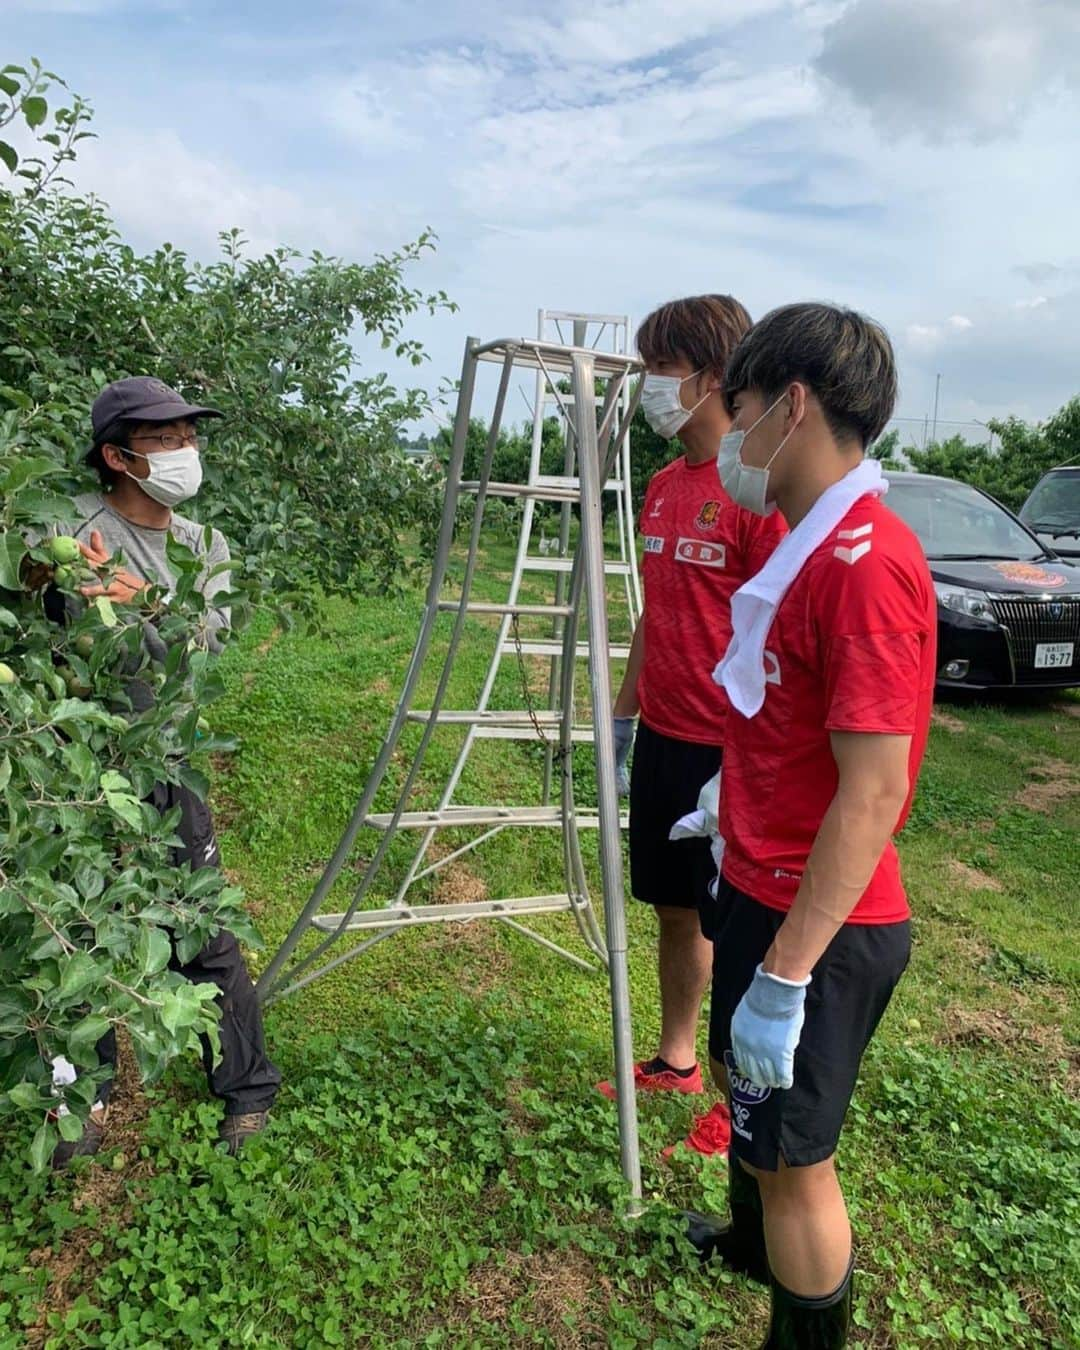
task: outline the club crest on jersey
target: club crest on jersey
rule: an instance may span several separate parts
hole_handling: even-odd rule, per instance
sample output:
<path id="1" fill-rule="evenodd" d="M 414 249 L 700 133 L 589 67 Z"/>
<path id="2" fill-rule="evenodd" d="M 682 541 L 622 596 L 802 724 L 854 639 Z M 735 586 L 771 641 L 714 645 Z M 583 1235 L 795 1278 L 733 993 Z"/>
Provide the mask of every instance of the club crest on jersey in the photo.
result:
<path id="1" fill-rule="evenodd" d="M 698 529 L 707 530 L 715 529 L 719 523 L 723 504 L 717 500 L 710 500 L 703 503 L 693 525 Z"/>
<path id="2" fill-rule="evenodd" d="M 683 537 L 678 540 L 675 551 L 675 555 L 678 561 L 709 567 L 720 568 L 725 567 L 726 553 L 725 545 L 697 539 Z"/>
<path id="3" fill-rule="evenodd" d="M 765 1086 L 760 1086 L 740 1073 L 736 1066 L 731 1050 L 724 1051 L 724 1058 L 733 1102 L 746 1106 L 753 1106 L 761 1103 L 771 1095 L 772 1088 Z"/>

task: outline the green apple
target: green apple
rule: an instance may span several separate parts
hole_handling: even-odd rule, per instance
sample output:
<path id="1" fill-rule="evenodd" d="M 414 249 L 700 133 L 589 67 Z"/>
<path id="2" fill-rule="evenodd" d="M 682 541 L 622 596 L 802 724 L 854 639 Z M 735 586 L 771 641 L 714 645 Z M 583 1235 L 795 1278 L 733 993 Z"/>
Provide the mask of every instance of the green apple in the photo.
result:
<path id="1" fill-rule="evenodd" d="M 81 557 L 81 551 L 78 541 L 72 536 L 59 535 L 50 540 L 50 552 L 55 562 L 59 564 L 72 564 Z"/>
<path id="2" fill-rule="evenodd" d="M 73 670 L 68 666 L 60 666 L 59 673 L 63 680 L 68 692 L 72 697 L 83 698 L 92 693 L 92 686 L 84 680 Z"/>
<path id="3" fill-rule="evenodd" d="M 0 685 L 11 685 L 15 683 L 17 678 L 15 673 L 10 666 L 0 661 Z"/>
<path id="4" fill-rule="evenodd" d="M 76 638 L 74 644 L 74 648 L 78 655 L 85 659 L 90 657 L 94 648 L 94 638 L 92 634 L 88 633 L 83 633 Z"/>

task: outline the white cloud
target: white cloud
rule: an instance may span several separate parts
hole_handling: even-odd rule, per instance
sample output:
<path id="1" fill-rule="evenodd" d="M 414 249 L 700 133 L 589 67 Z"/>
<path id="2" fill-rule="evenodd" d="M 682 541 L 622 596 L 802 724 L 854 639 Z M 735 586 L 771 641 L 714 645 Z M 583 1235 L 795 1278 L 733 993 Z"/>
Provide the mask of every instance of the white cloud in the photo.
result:
<path id="1" fill-rule="evenodd" d="M 496 34 L 495 42 L 509 49 L 568 65 L 586 64 L 606 66 L 641 60 L 680 48 L 704 43 L 737 24 L 786 8 L 789 0 L 725 0 L 722 6 L 711 0 L 597 0 L 588 7 L 564 0 L 552 16 L 526 15 L 514 17 Z"/>
<path id="2" fill-rule="evenodd" d="M 367 219 L 359 212 L 342 212 L 341 203 L 326 195 L 317 201 L 293 188 L 260 179 L 223 156 L 213 159 L 190 148 L 175 131 L 116 131 L 97 141 L 86 142 L 72 177 L 78 190 L 92 191 L 110 205 L 125 235 L 147 248 L 166 240 L 197 255 L 216 252 L 218 232 L 238 226 L 257 253 L 287 242 L 303 249 L 344 250 L 362 254 L 384 247 L 390 236 L 401 242 L 405 236 L 387 232 L 388 221 L 373 211 Z"/>
<path id="3" fill-rule="evenodd" d="M 828 29 L 816 65 L 820 73 L 847 92 L 890 135 L 917 134 L 933 142 L 955 139 L 980 141 L 1017 133 L 1030 108 L 1065 86 L 1076 88 L 1080 48 L 1080 8 L 1071 0 L 909 0 L 855 0 Z"/>

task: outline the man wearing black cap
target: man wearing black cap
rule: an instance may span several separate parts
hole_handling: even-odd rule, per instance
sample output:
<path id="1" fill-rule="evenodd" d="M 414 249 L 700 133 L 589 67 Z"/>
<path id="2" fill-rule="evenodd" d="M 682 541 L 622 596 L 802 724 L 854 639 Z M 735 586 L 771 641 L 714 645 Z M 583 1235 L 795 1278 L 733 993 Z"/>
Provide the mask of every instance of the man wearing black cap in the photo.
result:
<path id="1" fill-rule="evenodd" d="M 83 521 L 75 533 L 88 564 L 101 569 L 119 552 L 126 565 L 109 569 L 103 584 L 82 587 L 84 596 L 106 595 L 115 602 L 138 605 L 150 584 L 170 590 L 176 581 L 167 559 L 166 542 L 170 535 L 206 561 L 200 588 L 207 601 L 203 639 L 208 649 L 218 651 L 229 622 L 228 607 L 213 601 L 228 590 L 228 573 L 213 571 L 230 558 L 225 538 L 215 529 L 207 548 L 203 527 L 172 510 L 195 495 L 202 481 L 200 420 L 222 416 L 217 410 L 187 403 L 179 394 L 155 378 L 135 377 L 110 383 L 95 400 L 92 412 L 93 442 L 86 459 L 98 472 L 103 490 L 74 499 Z M 210 1090 L 225 1102 L 226 1113 L 218 1134 L 234 1154 L 250 1135 L 262 1131 L 281 1079 L 266 1053 L 260 1008 L 235 937 L 223 929 L 190 964 L 172 964 L 193 982 L 213 982 L 220 988 L 220 1062 L 214 1067 L 208 1043 L 203 1047 Z M 207 805 L 183 786 L 161 782 L 149 799 L 161 814 L 180 806 L 182 815 L 178 831 L 184 846 L 173 851 L 176 865 L 190 864 L 193 869 L 221 865 L 212 819 Z M 62 1166 L 75 1154 L 96 1154 L 102 1141 L 110 1081 L 102 1087 L 100 1100 L 79 1142 L 61 1144 L 54 1155 L 54 1165 Z M 153 693 L 143 681 L 132 680 L 128 693 L 136 710 L 148 707 Z M 97 1047 L 100 1060 L 116 1064 L 116 1037 L 110 1032 Z M 148 621 L 144 626 L 148 643 L 160 642 Z"/>

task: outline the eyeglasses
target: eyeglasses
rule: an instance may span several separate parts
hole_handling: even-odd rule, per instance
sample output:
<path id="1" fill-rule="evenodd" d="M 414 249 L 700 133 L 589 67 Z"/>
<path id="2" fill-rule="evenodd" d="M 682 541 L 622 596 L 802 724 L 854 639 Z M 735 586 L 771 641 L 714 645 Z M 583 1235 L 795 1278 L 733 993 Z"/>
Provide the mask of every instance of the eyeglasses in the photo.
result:
<path id="1" fill-rule="evenodd" d="M 208 444 L 208 437 L 204 435 L 193 436 L 184 436 L 171 433 L 143 435 L 129 437 L 133 441 L 158 441 L 164 451 L 173 451 L 186 448 L 195 448 L 201 453 L 206 451 Z"/>

